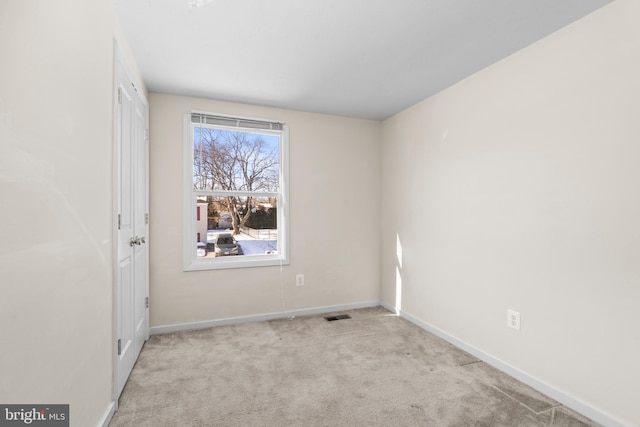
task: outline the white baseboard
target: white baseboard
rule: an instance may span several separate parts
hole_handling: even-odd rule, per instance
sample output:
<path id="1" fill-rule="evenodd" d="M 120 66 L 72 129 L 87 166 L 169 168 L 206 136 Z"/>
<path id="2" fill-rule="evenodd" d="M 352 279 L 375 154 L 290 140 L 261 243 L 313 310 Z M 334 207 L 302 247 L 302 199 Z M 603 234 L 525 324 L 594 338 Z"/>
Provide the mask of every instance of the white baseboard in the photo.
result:
<path id="1" fill-rule="evenodd" d="M 367 302 L 342 305 L 321 307 L 306 309 L 295 310 L 247 316 L 220 319 L 198 322 L 152 327 L 150 329 L 150 335 L 156 335 L 188 330 L 202 329 L 219 326 L 252 322 L 256 322 L 302 316 L 365 308 L 380 306 L 380 301 L 371 301 Z"/>
<path id="2" fill-rule="evenodd" d="M 111 420 L 117 409 L 117 401 L 112 401 L 106 411 L 101 420 L 97 425 L 97 427 L 108 427 L 109 424 Z"/>
<path id="3" fill-rule="evenodd" d="M 401 310 L 399 315 L 408 321 L 462 349 L 497 369 L 507 374 L 525 384 L 537 390 L 567 407 L 591 419 L 596 422 L 608 427 L 624 427 L 628 425 L 623 423 L 611 416 L 591 406 L 580 400 L 561 391 L 525 372 L 485 352 L 406 312 Z M 381 305 L 391 311 L 395 312 L 396 308 L 381 303 Z"/>
<path id="4" fill-rule="evenodd" d="M 389 311 L 393 313 L 399 314 L 398 310 L 394 307 L 386 303 L 382 302 L 380 302 L 380 306 L 381 306 Z"/>

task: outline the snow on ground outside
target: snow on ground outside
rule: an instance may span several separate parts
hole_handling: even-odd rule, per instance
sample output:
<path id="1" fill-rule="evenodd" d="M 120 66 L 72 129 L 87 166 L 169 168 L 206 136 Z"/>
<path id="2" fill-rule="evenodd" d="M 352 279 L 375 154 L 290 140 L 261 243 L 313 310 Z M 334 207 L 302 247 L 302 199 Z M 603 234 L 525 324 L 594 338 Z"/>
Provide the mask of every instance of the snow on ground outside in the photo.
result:
<path id="1" fill-rule="evenodd" d="M 248 235 L 242 233 L 239 235 L 235 236 L 242 251 L 242 255 L 259 255 L 268 253 L 275 253 L 277 250 L 277 240 L 273 239 L 266 240 L 256 239 Z M 226 233 L 231 234 L 231 230 L 208 230 L 207 239 L 212 242 L 218 234 Z"/>

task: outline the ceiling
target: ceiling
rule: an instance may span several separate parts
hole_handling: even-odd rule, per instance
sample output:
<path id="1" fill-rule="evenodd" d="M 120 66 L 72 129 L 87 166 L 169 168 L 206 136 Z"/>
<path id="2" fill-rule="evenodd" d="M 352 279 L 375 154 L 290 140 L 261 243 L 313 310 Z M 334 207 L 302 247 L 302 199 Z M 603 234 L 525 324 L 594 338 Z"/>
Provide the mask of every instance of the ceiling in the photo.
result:
<path id="1" fill-rule="evenodd" d="M 606 4 L 612 0 L 270 0 L 113 0 L 118 18 L 147 87 L 151 91 L 378 120 L 384 119 L 430 96 Z"/>

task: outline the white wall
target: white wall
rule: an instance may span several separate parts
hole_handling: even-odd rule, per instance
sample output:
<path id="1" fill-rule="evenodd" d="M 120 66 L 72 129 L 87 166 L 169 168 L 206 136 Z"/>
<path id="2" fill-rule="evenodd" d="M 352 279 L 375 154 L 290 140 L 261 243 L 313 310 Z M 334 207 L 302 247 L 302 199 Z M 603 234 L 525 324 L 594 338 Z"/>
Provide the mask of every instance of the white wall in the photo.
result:
<path id="1" fill-rule="evenodd" d="M 150 314 L 152 327 L 180 324 L 319 307 L 379 301 L 379 288 L 380 122 L 367 121 L 162 94 L 150 93 L 150 100 Z M 182 272 L 182 161 L 183 115 L 193 109 L 225 114 L 283 120 L 290 126 L 290 266 L 278 267 Z M 297 288 L 294 282 L 296 273 L 305 273 L 305 285 Z"/>
<path id="2" fill-rule="evenodd" d="M 640 3 L 634 0 L 618 0 L 589 16 L 403 112 L 383 122 L 383 187 L 382 300 L 395 305 L 397 236 L 402 244 L 402 311 L 522 371 L 623 424 L 639 427 L 640 361 L 640 166 Z M 522 329 L 519 333 L 506 327 L 506 308 L 521 311 Z"/>
<path id="3" fill-rule="evenodd" d="M 72 426 L 94 426 L 99 423 L 112 400 L 112 337 L 111 190 L 113 35 L 113 14 L 110 0 L 88 2 L 81 0 L 39 1 L 10 0 L 0 2 L 0 189 L 2 207 L 0 211 L 0 343 L 0 403 L 55 403 L 70 404 Z"/>

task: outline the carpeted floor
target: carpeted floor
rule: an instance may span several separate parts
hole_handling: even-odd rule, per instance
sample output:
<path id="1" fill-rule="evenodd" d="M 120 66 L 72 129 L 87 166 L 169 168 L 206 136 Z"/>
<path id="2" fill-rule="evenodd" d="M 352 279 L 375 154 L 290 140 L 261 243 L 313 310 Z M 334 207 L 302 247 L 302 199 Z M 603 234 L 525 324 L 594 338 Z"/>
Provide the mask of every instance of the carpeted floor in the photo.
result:
<path id="1" fill-rule="evenodd" d="M 154 336 L 147 342 L 124 390 L 110 427 L 239 426 L 462 426 L 596 426 L 596 424 L 457 348 L 380 307 L 344 312 L 353 318 L 328 322 L 322 315 L 236 325 Z"/>

